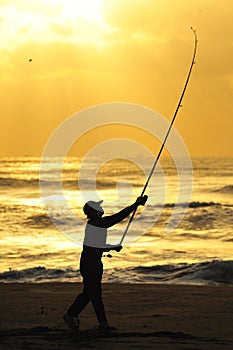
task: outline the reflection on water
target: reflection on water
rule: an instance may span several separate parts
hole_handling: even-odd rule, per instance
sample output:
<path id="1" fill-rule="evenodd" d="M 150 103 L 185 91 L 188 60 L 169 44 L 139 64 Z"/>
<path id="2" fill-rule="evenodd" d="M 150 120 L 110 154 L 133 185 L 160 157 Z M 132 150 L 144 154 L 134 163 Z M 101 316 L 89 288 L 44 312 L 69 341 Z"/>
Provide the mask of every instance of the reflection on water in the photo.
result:
<path id="1" fill-rule="evenodd" d="M 165 160 L 163 166 L 166 181 L 164 186 L 159 174 L 155 174 L 148 203 L 141 215 L 129 231 L 129 239 L 140 236 L 138 240 L 125 246 L 121 253 L 114 253 L 112 259 L 104 258 L 105 269 L 112 271 L 106 274 L 110 280 L 113 273 L 119 277 L 124 274 L 123 270 L 127 268 L 134 268 L 141 266 L 147 267 L 170 264 L 174 266 L 180 263 L 197 263 L 215 260 L 233 260 L 233 211 L 233 159 L 194 159 L 195 180 L 193 194 L 189 208 L 183 220 L 174 231 L 168 233 L 166 227 L 172 212 L 177 195 L 177 177 L 176 170 L 170 162 Z M 81 246 L 61 234 L 47 216 L 40 197 L 39 186 L 39 158 L 1 158 L 0 177 L 1 214 L 0 219 L 1 240 L 0 251 L 2 272 L 10 269 L 23 269 L 42 266 L 48 269 L 77 269 Z M 108 164 L 99 171 L 97 187 L 104 204 L 106 214 L 111 214 L 129 204 L 140 192 L 146 176 L 140 170 L 119 160 L 113 167 Z M 78 225 L 72 227 L 71 237 L 81 243 L 84 234 L 85 218 L 82 211 L 83 199 L 77 186 L 78 168 L 81 160 L 70 158 L 65 162 L 63 175 L 64 195 L 73 213 L 80 218 Z M 115 243 L 119 241 L 127 223 L 125 221 L 109 232 L 110 243 Z M 61 221 L 61 225 L 68 226 L 72 224 L 66 216 L 57 196 L 56 207 L 56 219 Z M 95 166 L 93 161 L 85 186 L 92 188 L 92 181 L 91 174 Z M 124 175 L 126 180 L 118 184 L 118 179 Z M 51 175 L 56 164 L 50 167 Z M 122 270 L 111 270 L 120 266 Z M 182 212 L 182 202 L 179 208 Z M 129 185 L 129 180 L 134 186 Z M 140 273 L 135 270 L 135 274 Z"/>

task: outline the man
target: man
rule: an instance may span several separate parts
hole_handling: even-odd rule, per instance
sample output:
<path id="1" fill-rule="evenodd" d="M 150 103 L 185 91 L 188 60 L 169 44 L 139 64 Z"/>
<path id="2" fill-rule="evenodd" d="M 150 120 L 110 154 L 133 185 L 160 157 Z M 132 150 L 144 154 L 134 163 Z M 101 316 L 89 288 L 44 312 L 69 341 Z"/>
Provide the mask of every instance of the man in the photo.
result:
<path id="1" fill-rule="evenodd" d="M 66 312 L 63 317 L 68 326 L 73 330 L 78 330 L 79 326 L 79 321 L 77 317 L 86 306 L 91 301 L 98 321 L 100 329 L 108 330 L 111 328 L 108 324 L 103 303 L 101 283 L 103 271 L 103 265 L 101 259 L 103 252 L 108 252 L 112 250 L 119 252 L 123 247 L 119 245 L 110 245 L 106 244 L 107 238 L 107 229 L 123 220 L 140 205 L 145 205 L 148 196 L 141 196 L 143 197 L 138 197 L 134 204 L 125 208 L 119 212 L 113 215 L 103 217 L 104 211 L 101 205 L 102 200 L 98 202 L 90 201 L 84 205 L 83 210 L 88 219 L 85 231 L 85 236 L 83 245 L 83 249 L 80 260 L 80 272 L 83 278 L 83 282 L 84 288 L 82 293 L 78 295 L 70 307 Z"/>

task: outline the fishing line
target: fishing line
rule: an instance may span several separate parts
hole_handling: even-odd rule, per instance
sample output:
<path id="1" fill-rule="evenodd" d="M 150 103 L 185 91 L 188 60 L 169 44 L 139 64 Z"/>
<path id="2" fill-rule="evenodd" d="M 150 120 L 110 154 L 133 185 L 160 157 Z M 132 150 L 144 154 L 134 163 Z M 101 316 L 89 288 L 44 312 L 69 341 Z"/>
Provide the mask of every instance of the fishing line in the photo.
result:
<path id="1" fill-rule="evenodd" d="M 196 31 L 191 26 L 190 30 L 191 29 L 194 35 L 194 46 L 192 59 L 189 71 L 186 79 L 185 84 L 183 89 L 179 100 L 174 114 L 172 120 L 168 129 L 162 145 L 155 160 L 153 165 L 146 182 L 140 196 L 143 196 L 146 190 L 150 180 L 155 170 L 157 164 L 169 135 L 177 115 L 179 110 L 182 106 L 181 104 L 192 72 L 193 67 L 195 63 L 195 59 L 197 50 L 197 43 L 198 43 Z M 122 243 L 127 233 L 136 213 L 137 209 L 136 207 L 134 211 L 133 211 L 120 242 L 120 246 Z"/>

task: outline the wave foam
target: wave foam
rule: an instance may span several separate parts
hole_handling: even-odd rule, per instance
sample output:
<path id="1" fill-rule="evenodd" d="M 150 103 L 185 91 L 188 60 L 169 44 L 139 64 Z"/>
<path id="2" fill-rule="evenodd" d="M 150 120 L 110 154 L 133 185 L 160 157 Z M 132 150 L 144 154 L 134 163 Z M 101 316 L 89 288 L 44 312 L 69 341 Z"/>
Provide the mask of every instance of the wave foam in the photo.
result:
<path id="1" fill-rule="evenodd" d="M 193 201 L 189 203 L 188 202 L 188 206 L 187 203 L 177 203 L 179 204 L 171 203 L 167 203 L 163 206 L 166 208 L 173 208 L 175 205 L 178 206 L 184 207 L 182 206 L 193 208 L 209 207 L 216 206 L 221 206 L 221 204 L 220 203 L 212 202 L 203 202 L 197 201 Z"/>
<path id="2" fill-rule="evenodd" d="M 191 264 L 165 265 L 146 267 L 137 267 L 136 270 L 144 275 L 151 275 L 150 278 L 153 277 L 156 282 L 163 283 L 170 283 L 199 284 L 233 284 L 233 261 L 214 260 L 210 262 L 195 263 Z"/>
<path id="3" fill-rule="evenodd" d="M 217 284 L 219 285 L 224 284 L 233 285 L 233 261 L 213 260 L 215 261 L 188 264 L 186 263 L 174 265 L 140 266 L 133 268 L 128 268 L 124 269 L 120 268 L 114 269 L 105 269 L 104 282 L 113 283 L 144 283 L 189 284 Z M 11 270 L 0 273 L 0 282 L 10 283 L 11 282 L 30 282 L 34 283 L 47 282 L 73 282 L 82 281 L 78 271 L 71 268 L 61 269 L 49 269 L 39 266 L 21 270 Z"/>

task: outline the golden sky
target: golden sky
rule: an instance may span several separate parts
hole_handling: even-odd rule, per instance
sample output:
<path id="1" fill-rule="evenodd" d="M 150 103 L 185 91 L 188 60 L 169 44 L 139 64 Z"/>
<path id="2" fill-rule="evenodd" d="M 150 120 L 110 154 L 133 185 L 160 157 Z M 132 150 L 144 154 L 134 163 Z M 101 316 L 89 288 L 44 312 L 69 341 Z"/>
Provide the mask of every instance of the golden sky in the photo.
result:
<path id="1" fill-rule="evenodd" d="M 193 35 L 190 29 L 191 25 L 197 30 L 199 41 L 197 60 L 189 86 L 175 125 L 183 138 L 192 156 L 233 156 L 232 134 L 233 126 L 233 24 L 233 0 L 56 0 L 0 0 L 0 51 L 1 96 L 0 103 L 1 119 L 0 156 L 18 156 L 31 155 L 40 156 L 47 141 L 54 129 L 64 120 L 79 110 L 97 104 L 112 102 L 130 102 L 146 106 L 155 110 L 171 121 L 189 68 L 193 47 Z"/>

